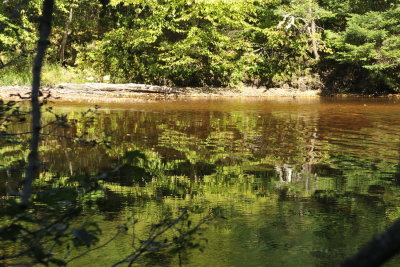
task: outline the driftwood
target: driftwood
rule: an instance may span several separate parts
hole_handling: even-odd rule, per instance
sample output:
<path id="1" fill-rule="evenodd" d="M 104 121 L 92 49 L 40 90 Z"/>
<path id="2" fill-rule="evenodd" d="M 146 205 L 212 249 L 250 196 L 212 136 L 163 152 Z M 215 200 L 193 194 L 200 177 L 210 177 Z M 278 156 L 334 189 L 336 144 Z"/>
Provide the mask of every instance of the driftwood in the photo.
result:
<path id="1" fill-rule="evenodd" d="M 101 91 L 108 92 L 123 92 L 142 93 L 146 93 L 169 94 L 175 94 L 181 92 L 175 88 L 168 87 L 164 86 L 159 86 L 143 84 L 136 84 L 132 83 L 124 84 L 118 84 L 96 83 L 75 84 L 67 83 L 63 83 L 55 86 L 55 90 L 59 90 L 60 94 L 63 90 L 72 91 L 87 92 Z"/>

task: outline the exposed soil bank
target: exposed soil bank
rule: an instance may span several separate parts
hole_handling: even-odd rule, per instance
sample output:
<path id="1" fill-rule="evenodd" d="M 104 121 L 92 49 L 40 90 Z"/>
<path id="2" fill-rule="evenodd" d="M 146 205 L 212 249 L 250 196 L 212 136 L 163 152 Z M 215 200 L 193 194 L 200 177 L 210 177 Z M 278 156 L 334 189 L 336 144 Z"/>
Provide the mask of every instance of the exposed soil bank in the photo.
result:
<path id="1" fill-rule="evenodd" d="M 44 95 L 51 94 L 52 100 L 69 101 L 78 101 L 94 103 L 115 102 L 138 102 L 156 100 L 165 98 L 220 97 L 314 97 L 319 97 L 321 90 L 308 90 L 273 88 L 268 89 L 260 87 L 224 88 L 174 88 L 141 84 L 116 84 L 94 83 L 87 83 L 85 84 L 59 84 L 51 88 L 44 88 L 42 91 Z M 0 86 L 0 98 L 4 99 L 15 100 L 21 99 L 21 97 L 29 97 L 30 87 L 24 86 Z"/>
<path id="2" fill-rule="evenodd" d="M 287 88 L 244 87 L 238 88 L 194 88 L 190 87 L 182 88 L 175 88 L 142 84 L 117 84 L 95 83 L 75 84 L 66 83 L 59 84 L 51 88 L 43 88 L 42 91 L 44 96 L 51 94 L 51 101 L 98 103 L 121 103 L 142 102 L 155 101 L 165 99 L 196 98 L 225 98 L 236 97 L 243 98 L 247 97 L 284 98 L 313 98 L 318 97 L 322 94 L 322 90 Z M 0 98 L 7 100 L 20 100 L 23 98 L 28 98 L 31 90 L 30 86 L 0 86 Z M 375 97 L 372 95 L 334 94 L 335 97 Z M 389 97 L 400 98 L 400 94 L 383 95 Z"/>

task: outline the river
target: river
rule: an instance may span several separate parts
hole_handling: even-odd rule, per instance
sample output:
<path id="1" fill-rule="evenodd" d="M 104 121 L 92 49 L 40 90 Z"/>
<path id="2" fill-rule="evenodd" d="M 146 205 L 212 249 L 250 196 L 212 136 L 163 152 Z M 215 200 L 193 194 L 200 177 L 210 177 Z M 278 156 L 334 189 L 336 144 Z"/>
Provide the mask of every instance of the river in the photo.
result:
<path id="1" fill-rule="evenodd" d="M 103 230 L 100 243 L 105 242 L 113 235 L 117 226 L 127 222 L 130 218 L 140 220 L 128 233 L 120 236 L 106 247 L 92 252 L 71 264 L 78 266 L 108 266 L 129 254 L 138 237 L 148 229 L 148 225 L 170 214 L 176 215 L 181 207 L 195 207 L 201 210 L 199 216 L 216 209 L 224 216 L 207 225 L 202 237 L 206 239 L 204 252 L 195 249 L 180 255 L 184 266 L 334 266 L 353 253 L 373 236 L 386 228 L 400 216 L 400 104 L 394 100 L 361 98 L 303 98 L 286 99 L 233 98 L 229 99 L 187 99 L 131 104 L 109 104 L 100 107 L 91 123 L 78 123 L 72 127 L 57 130 L 58 135 L 85 134 L 86 138 L 108 141 L 96 146 L 78 146 L 68 139 L 44 138 L 41 155 L 47 173 L 55 174 L 52 183 L 62 185 L 62 177 L 70 175 L 90 176 L 122 165 L 118 174 L 105 181 L 102 190 L 87 196 L 83 220 L 96 221 Z M 179 260 L 177 256 L 158 255 L 141 260 L 138 265 L 161 266 L 176 266 Z M 55 105 L 55 110 L 78 119 L 87 105 L 68 103 Z M 21 177 L 21 172 L 11 173 L 1 173 L 1 193 L 16 187 L 15 177 Z M 21 148 L 13 149 L 8 145 L 2 148 L 4 166 L 24 155 Z M 400 257 L 396 257 L 387 266 L 400 266 Z"/>

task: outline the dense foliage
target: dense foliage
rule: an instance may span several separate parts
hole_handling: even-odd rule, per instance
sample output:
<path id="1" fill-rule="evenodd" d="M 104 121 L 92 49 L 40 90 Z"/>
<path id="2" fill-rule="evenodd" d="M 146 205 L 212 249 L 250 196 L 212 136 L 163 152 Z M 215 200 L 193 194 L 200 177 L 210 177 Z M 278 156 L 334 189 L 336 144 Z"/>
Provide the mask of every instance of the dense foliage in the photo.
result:
<path id="1" fill-rule="evenodd" d="M 398 91 L 400 88 L 400 28 L 400 8 L 380 12 L 368 12 L 362 15 L 353 15 L 348 21 L 348 25 L 344 32 L 339 35 L 332 34 L 332 40 L 338 51 L 334 58 L 338 61 L 347 64 L 356 69 L 364 69 L 364 74 L 360 77 L 366 77 L 369 83 L 373 80 L 382 87 L 386 87 L 394 89 Z M 363 82 L 361 85 L 366 86 Z"/>
<path id="2" fill-rule="evenodd" d="M 279 86 L 285 83 L 292 85 L 299 77 L 320 77 L 328 88 L 335 91 L 376 92 L 399 91 L 400 38 L 399 33 L 400 7 L 396 0 L 344 0 L 340 1 L 326 0 L 297 0 L 293 1 L 275 0 L 192 0 L 148 1 L 140 0 L 66 1 L 57 1 L 52 44 L 47 63 L 62 65 L 75 73 L 75 81 L 80 74 L 80 81 L 91 80 L 102 81 L 104 76 L 110 76 L 111 82 L 131 82 L 178 86 L 237 86 L 243 84 L 263 85 L 268 87 Z M 3 3 L 0 9 L 0 67 L 10 64 L 19 77 L 30 69 L 26 67 L 30 61 L 41 0 L 30 1 L 26 4 L 14 0 Z M 10 69 L 1 69 L 3 76 L 0 80 L 1 84 L 26 83 L 28 78 L 6 79 Z M 59 71 L 52 75 L 59 78 Z"/>

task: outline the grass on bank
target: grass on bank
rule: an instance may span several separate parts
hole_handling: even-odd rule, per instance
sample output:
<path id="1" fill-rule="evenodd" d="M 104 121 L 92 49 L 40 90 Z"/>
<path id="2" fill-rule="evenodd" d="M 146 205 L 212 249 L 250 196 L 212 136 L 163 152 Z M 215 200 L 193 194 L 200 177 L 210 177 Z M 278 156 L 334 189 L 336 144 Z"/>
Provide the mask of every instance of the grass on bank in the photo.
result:
<path id="1" fill-rule="evenodd" d="M 77 84 L 96 81 L 90 74 L 84 71 L 69 67 L 65 68 L 58 64 L 45 64 L 43 68 L 42 77 L 42 86 L 47 87 L 53 86 L 60 83 L 77 83 Z M 32 81 L 32 75 L 31 64 L 17 64 L 11 66 L 0 69 L 0 86 L 30 86 Z"/>
<path id="2" fill-rule="evenodd" d="M 270 88 L 266 94 L 266 88 L 242 85 L 237 87 L 231 88 L 211 87 L 193 89 L 185 88 L 192 96 L 201 95 L 221 94 L 228 96 L 236 96 L 240 95 L 253 96 L 264 96 L 269 95 L 290 96 L 294 95 L 313 96 L 318 95 L 323 87 L 322 83 L 319 76 L 317 74 L 313 75 L 307 75 L 300 77 L 292 77 L 292 81 L 282 82 L 277 82 L 275 87 Z M 63 83 L 67 83 L 80 84 L 94 82 L 110 82 L 110 78 L 108 75 L 103 77 L 94 74 L 93 70 L 70 67 L 64 67 L 59 64 L 53 63 L 48 63 L 44 65 L 42 73 L 42 87 L 53 87 L 58 84 Z M 0 86 L 31 86 L 32 78 L 32 71 L 29 59 L 24 62 L 0 69 Z"/>

